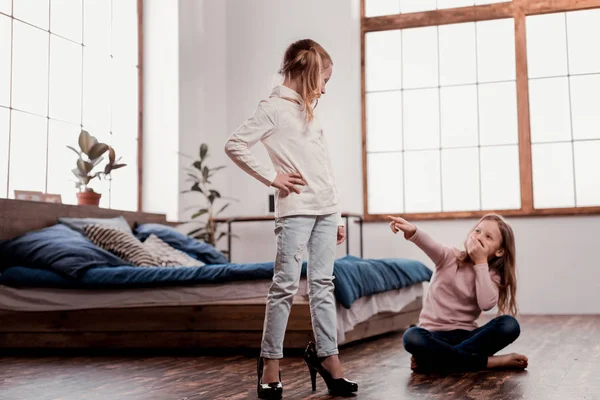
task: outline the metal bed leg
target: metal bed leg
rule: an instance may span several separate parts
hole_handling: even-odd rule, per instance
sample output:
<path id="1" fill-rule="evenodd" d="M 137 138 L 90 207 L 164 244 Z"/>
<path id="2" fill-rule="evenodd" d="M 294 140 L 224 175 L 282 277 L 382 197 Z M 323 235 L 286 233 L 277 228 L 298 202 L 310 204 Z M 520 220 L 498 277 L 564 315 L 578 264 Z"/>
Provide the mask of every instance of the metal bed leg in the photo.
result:
<path id="1" fill-rule="evenodd" d="M 230 262 L 232 262 L 232 241 L 231 230 L 232 222 L 230 221 L 228 221 L 228 257 Z"/>
<path id="2" fill-rule="evenodd" d="M 360 244 L 360 257 L 363 258 L 363 218 L 361 217 L 359 217 L 359 226 Z"/>
<path id="3" fill-rule="evenodd" d="M 349 220 L 348 216 L 345 217 L 346 231 L 346 255 L 349 255 L 349 230 L 350 232 L 349 224 Z"/>

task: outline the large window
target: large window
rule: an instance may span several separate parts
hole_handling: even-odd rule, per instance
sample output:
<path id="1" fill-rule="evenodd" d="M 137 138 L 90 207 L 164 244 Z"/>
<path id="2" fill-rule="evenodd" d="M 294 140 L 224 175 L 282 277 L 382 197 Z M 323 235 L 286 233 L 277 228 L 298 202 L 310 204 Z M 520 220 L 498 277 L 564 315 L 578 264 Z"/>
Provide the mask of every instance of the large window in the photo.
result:
<path id="1" fill-rule="evenodd" d="M 13 197 L 14 190 L 27 190 L 61 194 L 64 203 L 76 203 L 74 177 L 71 171 L 75 167 L 76 157 L 66 146 L 77 146 L 77 139 L 81 128 L 114 148 L 128 166 L 115 172 L 112 181 L 95 181 L 91 186 L 98 192 L 102 193 L 101 206 L 127 210 L 138 210 L 138 154 L 139 124 L 138 86 L 140 78 L 138 43 L 138 0 L 0 0 L 0 197 Z"/>
<path id="2" fill-rule="evenodd" d="M 527 17 L 527 29 L 532 156 L 533 166 L 533 190 L 534 207 L 539 208 L 600 206 L 600 43 L 600 9 L 598 9 Z"/>
<path id="3" fill-rule="evenodd" d="M 387 213 L 407 214 L 415 218 L 474 217 L 493 210 L 508 215 L 563 214 L 600 211 L 600 55 L 596 41 L 600 34 L 600 10 L 577 10 L 575 3 L 525 0 L 512 2 L 452 0 L 448 1 L 363 0 L 363 108 L 365 211 L 368 219 L 377 220 Z"/>

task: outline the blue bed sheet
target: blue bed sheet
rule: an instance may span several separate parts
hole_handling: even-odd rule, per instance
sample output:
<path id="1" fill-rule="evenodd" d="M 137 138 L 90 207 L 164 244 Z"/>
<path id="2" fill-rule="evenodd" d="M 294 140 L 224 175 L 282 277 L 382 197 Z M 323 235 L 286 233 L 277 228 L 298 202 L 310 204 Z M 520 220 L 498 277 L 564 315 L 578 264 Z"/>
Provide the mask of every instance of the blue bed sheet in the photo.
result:
<path id="1" fill-rule="evenodd" d="M 170 267 L 148 268 L 125 266 L 92 268 L 88 270 L 78 279 L 70 279 L 48 270 L 16 266 L 7 269 L 0 277 L 0 284 L 15 287 L 43 287 L 96 289 L 119 288 L 130 288 L 221 283 L 230 281 L 271 279 L 273 272 L 273 262 L 266 263 L 206 265 L 202 267 Z M 351 256 L 347 256 L 335 261 L 334 271 L 335 297 L 344 307 L 349 308 L 355 300 L 361 297 L 381 292 L 405 287 L 430 280 L 432 272 L 420 262 L 407 259 L 363 259 Z M 307 262 L 303 262 L 302 275 L 306 275 Z"/>

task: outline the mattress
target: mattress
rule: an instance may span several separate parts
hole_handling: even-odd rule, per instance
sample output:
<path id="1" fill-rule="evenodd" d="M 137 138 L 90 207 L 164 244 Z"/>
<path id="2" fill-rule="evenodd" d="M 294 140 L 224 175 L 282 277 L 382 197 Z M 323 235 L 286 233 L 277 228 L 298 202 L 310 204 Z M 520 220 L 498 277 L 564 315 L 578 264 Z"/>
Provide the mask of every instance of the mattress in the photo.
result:
<path id="1" fill-rule="evenodd" d="M 261 263 L 209 265 L 201 267 L 167 267 L 145 268 L 125 266 L 115 267 L 98 267 L 89 269 L 78 279 L 70 279 L 50 270 L 16 266 L 8 268 L 0 275 L 0 285 L 21 288 L 83 289 L 88 291 L 119 290 L 127 291 L 135 289 L 164 287 L 227 284 L 234 282 L 271 280 L 273 275 L 273 262 Z M 430 280 L 432 273 L 425 265 L 418 261 L 399 258 L 375 259 L 363 259 L 351 256 L 346 256 L 335 261 L 333 270 L 336 300 L 348 308 L 359 298 L 377 293 L 405 287 Z M 301 276 L 306 277 L 307 263 L 303 262 Z"/>
<path id="2" fill-rule="evenodd" d="M 203 285 L 129 289 L 125 290 L 111 289 L 96 290 L 41 288 L 16 288 L 0 285 L 0 310 L 26 312 L 60 311 L 94 309 L 127 308 L 237 304 L 265 304 L 271 280 L 257 280 Z M 423 294 L 423 284 L 419 283 L 404 288 L 391 290 L 358 298 L 349 309 L 337 301 L 337 324 L 338 342 L 343 344 L 346 333 L 357 325 L 382 312 L 398 312 Z M 307 281 L 301 278 L 299 290 L 294 299 L 294 304 L 308 304 Z"/>

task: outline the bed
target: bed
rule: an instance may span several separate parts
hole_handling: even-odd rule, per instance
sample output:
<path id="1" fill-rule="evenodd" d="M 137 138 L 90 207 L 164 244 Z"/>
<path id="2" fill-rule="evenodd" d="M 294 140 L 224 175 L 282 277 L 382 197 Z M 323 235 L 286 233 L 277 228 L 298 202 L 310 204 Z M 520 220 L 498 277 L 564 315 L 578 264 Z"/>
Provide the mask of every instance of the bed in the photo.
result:
<path id="1" fill-rule="evenodd" d="M 253 265 L 251 278 L 229 279 L 239 269 L 237 265 L 214 265 L 172 273 L 188 280 L 184 284 L 170 280 L 157 283 L 147 277 L 153 274 L 136 267 L 111 267 L 90 269 L 79 279 L 67 279 L 51 271 L 17 266 L 5 270 L 0 277 L 0 349 L 57 348 L 211 348 L 220 347 L 255 348 L 260 346 L 266 295 L 270 282 L 268 262 Z M 429 280 L 431 273 L 417 266 L 415 275 L 390 290 L 349 294 L 337 293 L 348 289 L 336 283 L 338 341 L 344 344 L 393 331 L 401 330 L 416 322 L 422 305 L 422 282 Z M 83 217 L 108 218 L 121 215 L 131 224 L 168 224 L 164 215 L 138 212 L 125 212 L 96 208 L 0 199 L 0 241 L 54 225 L 59 217 Z M 303 278 L 292 308 L 284 345 L 288 348 L 303 348 L 312 337 L 312 333 L 305 278 Z M 345 272 L 365 263 L 388 274 L 401 275 L 402 270 L 391 268 L 398 260 L 366 260 L 348 256 L 336 261 L 337 280 L 343 281 Z M 131 273 L 143 280 L 131 281 Z M 357 290 L 349 285 L 351 293 Z M 354 278 L 363 279 L 358 273 Z M 363 282 L 367 288 L 371 282 Z"/>

